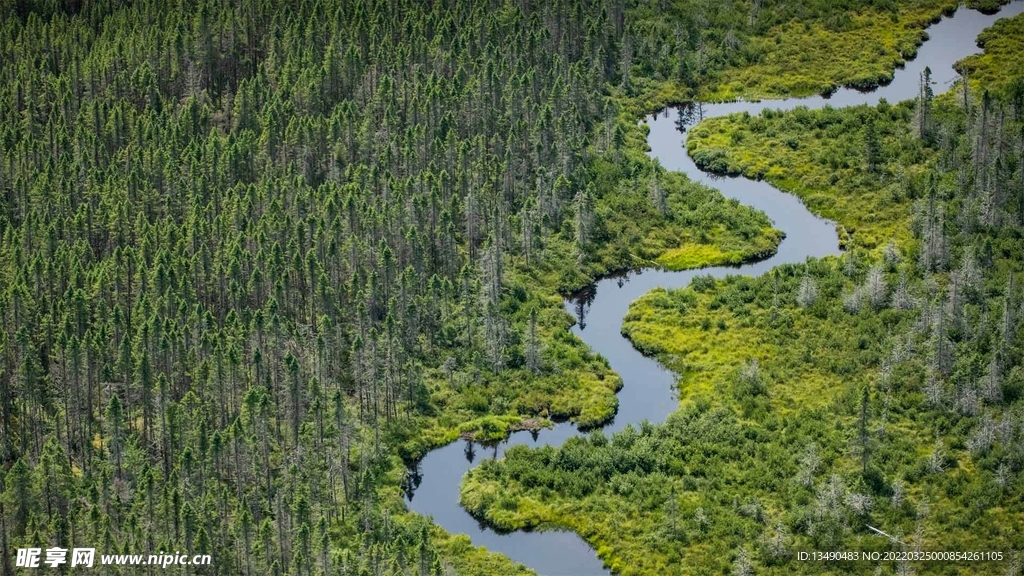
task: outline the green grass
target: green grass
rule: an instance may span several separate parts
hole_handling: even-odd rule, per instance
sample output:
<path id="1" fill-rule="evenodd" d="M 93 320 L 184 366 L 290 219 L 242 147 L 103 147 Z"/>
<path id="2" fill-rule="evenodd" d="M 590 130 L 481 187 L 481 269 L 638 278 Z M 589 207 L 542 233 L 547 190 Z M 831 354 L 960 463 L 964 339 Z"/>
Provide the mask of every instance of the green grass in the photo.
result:
<path id="1" fill-rule="evenodd" d="M 827 346 L 837 349 L 856 349 L 860 336 L 853 325 L 840 326 L 812 315 L 771 311 L 771 302 L 752 302 L 739 309 L 715 306 L 718 300 L 696 302 L 691 292 L 655 289 L 632 304 L 623 324 L 623 332 L 639 350 L 656 357 L 680 375 L 679 386 L 682 401 L 689 404 L 700 398 L 722 398 L 722 384 L 734 379 L 739 365 L 755 359 L 766 373 L 786 373 L 786 378 L 773 383 L 770 398 L 772 409 L 784 413 L 796 408 L 822 408 L 843 388 L 844 380 L 814 347 L 821 342 L 800 337 L 831 330 L 833 338 Z M 765 333 L 764 327 L 772 313 L 778 316 L 775 321 L 779 327 L 785 327 L 791 338 L 785 338 L 774 332 Z M 746 298 L 743 294 L 727 294 L 720 298 Z"/>
<path id="2" fill-rule="evenodd" d="M 711 244 L 691 243 L 673 249 L 669 249 L 656 259 L 657 264 L 667 269 L 676 270 L 698 268 L 713 265 L 737 265 L 749 260 L 749 255 L 741 251 L 732 251 L 726 252 L 716 245 Z M 770 255 L 775 249 L 778 243 L 772 237 L 778 233 L 773 229 L 769 229 L 765 235 L 766 244 L 764 248 L 764 255 Z"/>
<path id="3" fill-rule="evenodd" d="M 994 92 L 1005 90 L 1024 76 L 1024 58 L 1020 58 L 1024 51 L 1024 14 L 1002 19 L 981 33 L 978 38 L 978 45 L 984 48 L 984 52 L 966 57 L 958 62 L 954 67 L 959 71 L 968 75 L 971 85 L 976 88 L 983 86 Z M 1024 93 L 1024 88 L 1017 88 L 1018 93 Z"/>
<path id="4" fill-rule="evenodd" d="M 722 72 L 716 83 L 711 83 L 699 94 L 703 101 L 718 101 L 803 96 L 834 91 L 840 87 L 872 88 L 891 80 L 895 69 L 916 54 L 918 46 L 927 38 L 925 28 L 944 14 L 950 13 L 958 6 L 953 0 L 919 0 L 912 2 L 893 3 L 890 9 L 865 9 L 859 12 L 835 11 L 830 18 L 779 25 L 765 34 L 752 37 L 748 49 L 751 54 L 749 65 L 727 69 Z"/>
<path id="5" fill-rule="evenodd" d="M 706 120 L 693 129 L 688 139 L 688 149 L 698 166 L 714 172 L 745 175 L 750 178 L 766 180 L 781 190 L 795 194 L 814 212 L 832 220 L 840 226 L 840 238 L 844 245 L 873 249 L 884 245 L 891 239 L 902 244 L 910 235 L 909 221 L 912 199 L 925 185 L 921 177 L 934 152 L 911 145 L 915 137 L 908 123 L 914 111 L 908 103 L 895 106 L 883 104 L 875 108 L 859 107 L 852 110 L 821 109 L 817 110 L 800 109 L 784 114 L 768 111 L 761 116 L 740 114 Z M 873 171 L 868 169 L 865 132 L 868 122 L 875 125 L 880 146 L 879 158 L 883 159 Z"/>

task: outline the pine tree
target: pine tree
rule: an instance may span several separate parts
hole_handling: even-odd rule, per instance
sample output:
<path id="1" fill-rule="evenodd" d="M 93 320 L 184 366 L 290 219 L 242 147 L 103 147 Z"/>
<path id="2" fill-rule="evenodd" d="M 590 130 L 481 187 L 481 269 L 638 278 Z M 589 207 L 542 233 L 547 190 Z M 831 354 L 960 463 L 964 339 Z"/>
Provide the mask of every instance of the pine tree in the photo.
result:
<path id="1" fill-rule="evenodd" d="M 817 301 L 818 295 L 818 291 L 817 282 L 810 275 L 805 273 L 798 288 L 797 299 L 798 305 L 804 308 L 810 307 Z"/>
<path id="2" fill-rule="evenodd" d="M 932 102 L 934 97 L 932 87 L 931 71 L 929 67 L 926 67 L 919 77 L 919 82 L 918 95 L 916 100 L 915 121 L 916 132 L 918 137 L 923 140 L 930 138 L 932 130 Z"/>
<path id="3" fill-rule="evenodd" d="M 660 178 L 659 166 L 656 161 L 654 170 L 650 179 L 649 188 L 649 194 L 650 202 L 657 212 L 668 217 L 669 211 L 665 192 L 661 185 Z"/>
<path id="4" fill-rule="evenodd" d="M 867 475 L 870 452 L 870 437 L 868 429 L 869 407 L 869 389 L 865 386 L 862 392 L 859 414 L 859 436 L 858 440 L 859 446 L 859 450 L 862 468 L 862 474 Z"/>
<path id="5" fill-rule="evenodd" d="M 3 500 L 4 506 L 10 515 L 5 517 L 10 523 L 7 527 L 11 536 L 16 540 L 25 536 L 29 527 L 32 514 L 32 506 L 35 501 L 32 493 L 30 469 L 23 458 L 19 458 L 9 469 L 4 480 L 5 491 Z"/>
<path id="6" fill-rule="evenodd" d="M 122 473 L 121 462 L 122 461 L 124 416 L 122 405 L 117 394 L 111 396 L 106 409 L 106 422 L 110 439 L 109 445 L 109 449 L 116 463 L 117 475 L 120 479 Z"/>
<path id="7" fill-rule="evenodd" d="M 580 188 L 577 193 L 574 199 L 574 225 L 575 241 L 574 245 L 578 262 L 582 263 L 586 257 L 586 250 L 587 246 L 590 242 L 593 228 L 593 216 L 591 198 L 589 192 L 584 188 Z"/>
<path id="8" fill-rule="evenodd" d="M 530 317 L 527 336 L 526 361 L 527 368 L 534 374 L 539 374 L 541 367 L 541 351 L 537 331 L 537 310 L 533 309 L 530 313 Z"/>

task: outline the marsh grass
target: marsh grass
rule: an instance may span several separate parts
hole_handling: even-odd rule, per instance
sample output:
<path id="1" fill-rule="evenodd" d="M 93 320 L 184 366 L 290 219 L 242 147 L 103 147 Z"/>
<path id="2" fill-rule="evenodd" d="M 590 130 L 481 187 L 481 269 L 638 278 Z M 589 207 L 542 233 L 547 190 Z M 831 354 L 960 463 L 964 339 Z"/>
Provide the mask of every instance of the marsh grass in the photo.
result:
<path id="1" fill-rule="evenodd" d="M 727 69 L 721 73 L 716 83 L 710 83 L 699 95 L 703 101 L 728 101 L 740 98 L 751 99 L 830 93 L 841 87 L 870 89 L 891 81 L 895 69 L 916 55 L 917 49 L 928 37 L 924 29 L 943 15 L 952 13 L 958 4 L 950 0 L 919 0 L 914 2 L 892 3 L 890 8 L 867 8 L 853 12 L 836 12 L 832 18 L 783 24 L 751 38 L 748 50 L 749 65 Z"/>
<path id="2" fill-rule="evenodd" d="M 874 107 L 864 106 L 841 110 L 826 108 L 818 110 L 798 109 L 790 113 L 767 111 L 761 116 L 740 114 L 708 119 L 691 130 L 687 148 L 699 167 L 719 173 L 744 175 L 749 178 L 766 180 L 781 190 L 795 194 L 815 213 L 835 221 L 841 228 L 840 238 L 845 247 L 877 249 L 892 239 L 903 244 L 910 238 L 909 216 L 913 200 L 921 195 L 927 184 L 923 179 L 926 169 L 934 157 L 934 151 L 913 145 L 915 138 L 909 124 L 913 114 L 912 103 L 893 105 L 884 103 Z M 873 170 L 868 169 L 866 133 L 868 123 L 875 125 L 881 149 L 879 156 L 891 160 Z"/>
<path id="3" fill-rule="evenodd" d="M 1015 82 L 1019 83 L 1024 74 L 1024 60 L 1021 56 L 1024 52 L 1024 14 L 999 20 L 991 27 L 983 31 L 978 38 L 978 45 L 984 48 L 984 52 L 966 57 L 958 62 L 955 67 L 961 74 L 966 73 L 972 86 L 977 89 L 983 86 L 993 92 L 1004 92 Z M 1018 87 L 1015 91 L 1022 92 L 1024 88 Z"/>

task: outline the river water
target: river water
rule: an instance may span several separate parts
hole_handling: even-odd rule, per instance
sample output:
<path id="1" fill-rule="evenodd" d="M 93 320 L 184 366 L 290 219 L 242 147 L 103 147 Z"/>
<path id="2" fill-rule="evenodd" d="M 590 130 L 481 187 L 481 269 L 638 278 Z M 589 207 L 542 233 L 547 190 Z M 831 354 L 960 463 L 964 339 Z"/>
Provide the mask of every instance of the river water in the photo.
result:
<path id="1" fill-rule="evenodd" d="M 679 406 L 674 389 L 676 376 L 652 359 L 641 355 L 620 332 L 621 324 L 631 302 L 655 287 L 684 288 L 696 274 L 722 277 L 731 274 L 759 275 L 780 264 L 804 262 L 808 258 L 839 254 L 835 225 L 810 213 L 796 197 L 779 191 L 767 183 L 739 177 L 720 177 L 701 172 L 685 152 L 685 128 L 703 119 L 744 111 L 755 115 L 766 109 L 790 110 L 799 106 L 814 108 L 876 104 L 883 98 L 892 103 L 916 97 L 919 77 L 926 66 L 931 68 L 935 94 L 948 90 L 958 75 L 951 68 L 958 59 L 981 50 L 974 44 L 979 33 L 999 18 L 1024 13 L 1024 1 L 1019 0 L 1004 7 L 996 16 L 963 9 L 928 28 L 930 39 L 921 46 L 915 59 L 897 71 L 891 83 L 868 93 L 844 88 L 827 97 L 695 105 L 648 117 L 650 156 L 657 158 L 666 169 L 683 172 L 691 179 L 718 189 L 725 196 L 763 211 L 786 236 L 774 257 L 736 267 L 717 267 L 677 272 L 647 269 L 606 278 L 566 300 L 566 309 L 578 318 L 572 331 L 606 359 L 624 381 L 615 418 L 602 429 L 608 434 L 645 420 L 660 424 Z M 519 432 L 498 446 L 487 447 L 461 440 L 429 452 L 412 472 L 415 488 L 407 493 L 409 509 L 428 516 L 450 533 L 469 535 L 473 544 L 501 553 L 545 576 L 583 576 L 609 573 L 590 546 L 575 533 L 563 531 L 496 533 L 473 518 L 459 503 L 459 485 L 464 474 L 483 459 L 500 457 L 510 445 L 557 446 L 579 433 L 574 424 L 566 423 L 535 433 Z"/>

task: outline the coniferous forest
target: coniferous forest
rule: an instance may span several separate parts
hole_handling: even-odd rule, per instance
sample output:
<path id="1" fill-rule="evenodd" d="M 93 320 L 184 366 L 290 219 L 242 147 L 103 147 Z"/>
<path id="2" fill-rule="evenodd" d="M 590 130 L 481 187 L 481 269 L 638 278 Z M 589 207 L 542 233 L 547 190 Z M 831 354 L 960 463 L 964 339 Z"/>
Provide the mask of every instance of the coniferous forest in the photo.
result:
<path id="1" fill-rule="evenodd" d="M 614 417 L 623 377 L 573 333 L 562 297 L 609 273 L 637 267 L 680 269 L 747 262 L 773 255 L 785 235 L 764 215 L 649 158 L 642 115 L 696 99 L 786 96 L 879 85 L 925 40 L 924 26 L 957 8 L 951 0 L 639 1 L 187 0 L 0 0 L 0 575 L 16 574 L 15 549 L 88 546 L 109 554 L 209 553 L 212 565 L 167 567 L 179 574 L 353 575 L 533 574 L 408 510 L 401 498 L 409 467 L 430 450 L 460 439 L 487 443 L 570 419 L 586 429 Z M 684 291 L 653 291 L 631 305 L 622 333 L 679 375 L 680 410 L 669 419 L 608 438 L 598 431 L 558 448 L 513 451 L 470 472 L 462 484 L 463 505 L 496 528 L 569 528 L 583 535 L 616 574 L 816 572 L 825 567 L 792 563 L 794 550 L 853 548 L 865 519 L 879 518 L 929 548 L 1024 550 L 1021 318 L 1024 313 L 1024 94 L 1021 16 L 985 31 L 986 53 L 960 61 L 961 87 L 935 98 L 924 81 L 917 100 L 841 110 L 779 112 L 711 119 L 691 130 L 689 150 L 701 168 L 767 180 L 843 228 L 844 256 L 781 267 L 761 278 L 700 279 Z M 846 46 L 842 67 L 804 49 L 824 43 Z M 144 568 L 107 567 L 103 573 L 142 573 Z M 868 570 L 837 563 L 829 571 Z"/>

